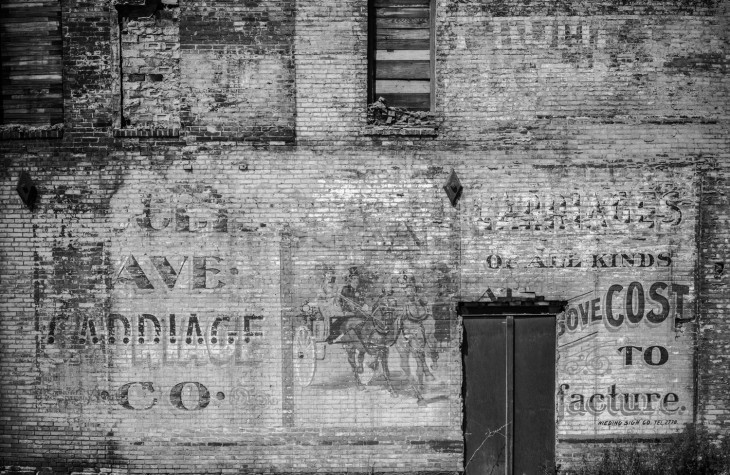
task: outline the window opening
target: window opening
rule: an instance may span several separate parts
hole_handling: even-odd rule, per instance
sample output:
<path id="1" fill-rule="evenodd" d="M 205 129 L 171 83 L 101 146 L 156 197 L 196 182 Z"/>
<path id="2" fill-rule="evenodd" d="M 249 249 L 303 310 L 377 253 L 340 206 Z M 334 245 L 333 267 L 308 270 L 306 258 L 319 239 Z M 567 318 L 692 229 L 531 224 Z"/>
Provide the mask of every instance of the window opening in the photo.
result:
<path id="1" fill-rule="evenodd" d="M 63 123 L 62 68 L 61 3 L 57 0 L 49 0 L 30 3 L 22 0 L 6 0 L 0 7 L 0 124 L 27 127 L 46 127 Z"/>
<path id="2" fill-rule="evenodd" d="M 116 6 L 119 23 L 119 51 L 121 119 L 119 121 L 122 127 L 134 129 L 180 129 L 179 100 L 180 68 L 180 41 L 178 0 L 147 0 L 144 5 L 120 4 Z"/>
<path id="3" fill-rule="evenodd" d="M 368 29 L 368 112 L 370 124 L 383 125 L 426 125 L 433 117 L 428 113 L 434 109 L 434 22 L 435 2 L 431 0 L 371 0 L 369 4 Z"/>

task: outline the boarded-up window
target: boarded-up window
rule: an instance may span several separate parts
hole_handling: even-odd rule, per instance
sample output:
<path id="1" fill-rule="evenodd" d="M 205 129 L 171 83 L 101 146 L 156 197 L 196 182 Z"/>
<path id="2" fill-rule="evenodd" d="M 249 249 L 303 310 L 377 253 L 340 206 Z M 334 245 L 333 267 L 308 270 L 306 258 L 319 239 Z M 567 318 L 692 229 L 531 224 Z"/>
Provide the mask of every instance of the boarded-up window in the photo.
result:
<path id="1" fill-rule="evenodd" d="M 416 110 L 431 110 L 434 99 L 434 55 L 433 16 L 434 6 L 432 0 L 370 0 L 369 16 L 369 83 L 370 103 L 383 96 L 389 106 L 400 107 Z"/>
<path id="2" fill-rule="evenodd" d="M 45 126 L 63 122 L 61 6 L 59 0 L 42 0 L 31 2 L 20 0 L 3 0 L 0 6 L 0 91 L 2 103 L 0 109 L 0 123 L 33 126 Z"/>

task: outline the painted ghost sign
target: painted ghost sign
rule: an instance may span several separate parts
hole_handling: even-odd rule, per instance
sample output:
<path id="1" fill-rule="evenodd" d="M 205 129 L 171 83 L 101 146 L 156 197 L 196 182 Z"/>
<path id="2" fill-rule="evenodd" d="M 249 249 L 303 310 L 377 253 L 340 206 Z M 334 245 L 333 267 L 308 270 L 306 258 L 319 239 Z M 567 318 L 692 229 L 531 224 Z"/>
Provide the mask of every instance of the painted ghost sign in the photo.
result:
<path id="1" fill-rule="evenodd" d="M 683 424 L 692 420 L 694 385 L 693 371 L 695 301 L 696 231 L 698 191 L 692 167 L 607 169 L 588 167 L 530 166 L 516 163 L 501 189 L 478 177 L 465 177 L 465 188 L 472 191 L 462 199 L 464 230 L 461 251 L 463 293 L 467 300 L 482 301 L 504 297 L 540 297 L 569 303 L 559 318 L 555 398 L 558 439 L 615 437 L 633 433 L 645 436 L 680 431 Z"/>
<path id="2" fill-rule="evenodd" d="M 694 313 L 688 297 L 692 289 L 688 283 L 657 281 L 632 281 L 612 284 L 601 291 L 575 299 L 560 317 L 558 327 L 559 376 L 557 397 L 558 429 L 561 435 L 589 433 L 598 436 L 606 434 L 641 434 L 648 435 L 680 428 L 692 419 L 693 397 L 692 374 L 692 337 L 688 325 L 693 319 Z"/>
<path id="3" fill-rule="evenodd" d="M 254 233 L 239 226 L 226 198 L 214 188 L 185 182 L 144 188 L 151 178 L 141 178 L 121 190 L 111 206 L 123 211 L 115 213 L 115 236 L 105 248 L 109 272 L 110 305 L 104 313 L 58 312 L 50 318 L 45 336 L 46 354 L 58 363 L 50 369 L 48 377 L 66 371 L 65 366 L 76 361 L 86 367 L 108 368 L 88 382 L 71 381 L 68 386 L 90 391 L 99 403 L 84 410 L 91 415 L 97 405 L 101 415 L 109 404 L 122 410 L 123 421 L 145 425 L 147 411 L 187 414 L 185 422 L 175 426 L 182 432 L 209 426 L 221 434 L 237 432 L 241 423 L 249 427 L 282 426 L 282 350 L 279 287 L 280 236 L 270 231 L 264 240 L 260 231 Z"/>
<path id="4" fill-rule="evenodd" d="M 309 237 L 294 239 L 291 275 L 296 284 L 292 303 L 297 312 L 293 319 L 294 424 L 298 426 L 340 427 L 358 423 L 376 426 L 408 425 L 410 418 L 402 416 L 412 411 L 422 426 L 443 424 L 458 403 L 455 392 L 460 385 L 460 373 L 453 379 L 455 363 L 450 347 L 452 319 L 450 302 L 443 294 L 438 271 L 425 272 L 407 260 L 394 259 L 391 253 L 369 250 L 355 259 L 347 258 L 347 243 L 330 240 L 325 243 Z M 307 257 L 312 256 L 332 255 L 329 262 L 313 261 Z"/>

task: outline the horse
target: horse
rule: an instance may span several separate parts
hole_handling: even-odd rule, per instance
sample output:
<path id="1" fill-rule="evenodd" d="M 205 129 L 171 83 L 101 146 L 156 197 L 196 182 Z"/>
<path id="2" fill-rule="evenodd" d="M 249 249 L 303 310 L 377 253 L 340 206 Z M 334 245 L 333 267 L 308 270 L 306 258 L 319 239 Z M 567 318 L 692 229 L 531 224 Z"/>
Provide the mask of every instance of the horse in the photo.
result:
<path id="1" fill-rule="evenodd" d="M 428 320 L 429 314 L 422 304 L 413 301 L 405 306 L 402 313 L 400 333 L 397 346 L 400 357 L 401 369 L 407 378 L 413 382 L 412 386 L 420 405 L 423 401 L 421 391 L 423 387 L 424 377 L 428 382 L 436 379 L 429 369 L 426 360 L 426 350 L 430 347 L 432 354 L 435 350 L 430 343 L 424 324 Z M 416 362 L 416 378 L 412 377 L 410 369 L 410 357 L 412 353 Z"/>
<path id="2" fill-rule="evenodd" d="M 398 397 L 390 378 L 390 371 L 388 365 L 389 348 L 394 345 L 400 333 L 400 319 L 390 306 L 376 307 L 372 313 L 365 312 L 362 308 L 358 308 L 358 316 L 349 318 L 348 323 L 344 325 L 344 330 L 342 336 L 336 339 L 342 343 L 347 355 L 348 361 L 352 369 L 358 390 L 365 389 L 360 377 L 364 370 L 363 365 L 365 354 L 373 355 L 374 361 L 368 365 L 375 373 L 380 366 L 391 396 Z"/>

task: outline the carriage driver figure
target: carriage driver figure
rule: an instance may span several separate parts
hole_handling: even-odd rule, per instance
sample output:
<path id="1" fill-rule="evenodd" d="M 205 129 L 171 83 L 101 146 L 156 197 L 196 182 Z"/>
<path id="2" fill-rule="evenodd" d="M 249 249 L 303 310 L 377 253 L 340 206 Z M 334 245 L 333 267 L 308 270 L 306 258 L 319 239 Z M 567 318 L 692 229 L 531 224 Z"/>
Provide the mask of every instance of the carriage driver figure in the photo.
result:
<path id="1" fill-rule="evenodd" d="M 358 267 L 350 267 L 346 279 L 346 283 L 338 293 L 334 286 L 327 295 L 332 297 L 332 303 L 329 307 L 328 314 L 334 318 L 331 324 L 328 317 L 324 314 L 328 329 L 327 335 L 327 343 L 333 343 L 338 341 L 351 329 L 355 326 L 364 322 L 366 315 L 369 315 L 370 307 L 365 303 L 365 299 L 360 287 L 360 276 Z"/>
<path id="2" fill-rule="evenodd" d="M 340 302 L 341 307 L 345 314 L 353 314 L 361 317 L 363 313 L 369 312 L 369 306 L 365 303 L 365 299 L 360 287 L 360 275 L 358 267 L 354 266 L 349 268 L 346 285 L 342 287 Z"/>
<path id="3" fill-rule="evenodd" d="M 319 340 L 323 340 L 329 336 L 331 318 L 337 316 L 339 312 L 339 308 L 338 304 L 339 296 L 334 268 L 330 265 L 317 266 L 322 273 L 322 280 L 315 300 L 309 303 L 309 307 L 317 307 L 322 317 L 322 334 L 317 336 Z"/>

